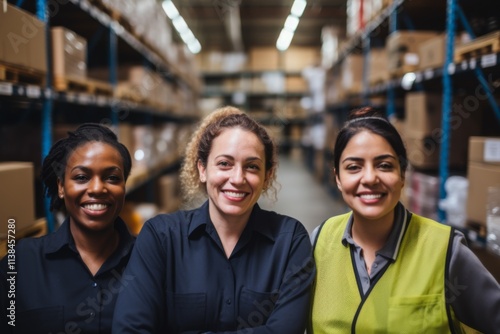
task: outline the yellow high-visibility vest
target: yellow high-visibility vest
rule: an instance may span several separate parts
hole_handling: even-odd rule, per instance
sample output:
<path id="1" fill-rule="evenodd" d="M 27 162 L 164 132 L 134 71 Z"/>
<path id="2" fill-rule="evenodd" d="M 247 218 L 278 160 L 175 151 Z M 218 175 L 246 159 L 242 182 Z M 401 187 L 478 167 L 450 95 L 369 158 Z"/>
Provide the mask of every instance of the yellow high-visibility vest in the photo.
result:
<path id="1" fill-rule="evenodd" d="M 451 333 L 450 326 L 458 328 L 451 308 L 447 308 L 445 297 L 445 273 L 447 266 L 447 254 L 451 248 L 453 232 L 450 227 L 420 216 L 413 214 L 406 232 L 402 240 L 396 261 L 388 264 L 381 272 L 378 280 L 373 282 L 368 292 L 363 296 L 361 285 L 357 280 L 354 261 L 350 245 L 344 246 L 341 241 L 351 213 L 330 218 L 324 223 L 318 235 L 314 250 L 317 272 L 313 298 L 309 331 L 315 334 L 350 333 L 368 334 L 373 333 L 417 333 L 436 334 Z"/>

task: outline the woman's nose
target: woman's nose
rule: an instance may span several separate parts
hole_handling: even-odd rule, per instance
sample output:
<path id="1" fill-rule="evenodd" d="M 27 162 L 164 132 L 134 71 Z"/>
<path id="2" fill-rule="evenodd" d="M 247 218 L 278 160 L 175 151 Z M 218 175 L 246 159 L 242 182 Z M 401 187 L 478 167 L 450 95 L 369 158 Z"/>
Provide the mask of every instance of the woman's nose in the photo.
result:
<path id="1" fill-rule="evenodd" d="M 379 182 L 378 181 L 378 176 L 376 170 L 373 168 L 365 168 L 365 170 L 363 172 L 362 182 L 367 184 L 371 184 Z"/>
<path id="2" fill-rule="evenodd" d="M 235 167 L 233 170 L 231 177 L 231 182 L 235 184 L 240 184 L 245 182 L 245 176 L 242 168 Z"/>
<path id="3" fill-rule="evenodd" d="M 88 190 L 91 193 L 100 193 L 104 191 L 105 189 L 104 182 L 99 178 L 95 177 L 90 180 Z"/>

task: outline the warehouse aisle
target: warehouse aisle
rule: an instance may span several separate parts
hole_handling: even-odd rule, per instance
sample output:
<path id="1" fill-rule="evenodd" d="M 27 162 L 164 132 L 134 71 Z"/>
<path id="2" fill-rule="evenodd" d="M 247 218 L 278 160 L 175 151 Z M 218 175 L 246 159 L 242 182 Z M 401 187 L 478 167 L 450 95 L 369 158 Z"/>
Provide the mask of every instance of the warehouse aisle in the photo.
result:
<path id="1" fill-rule="evenodd" d="M 259 205 L 263 208 L 291 216 L 296 218 L 304 224 L 309 233 L 326 219 L 334 215 L 347 212 L 347 208 L 341 199 L 337 200 L 329 193 L 325 185 L 320 184 L 314 177 L 308 169 L 303 161 L 295 160 L 287 156 L 280 156 L 278 175 L 278 181 L 281 186 L 278 196 L 278 200 L 273 202 L 265 196 L 260 199 Z"/>

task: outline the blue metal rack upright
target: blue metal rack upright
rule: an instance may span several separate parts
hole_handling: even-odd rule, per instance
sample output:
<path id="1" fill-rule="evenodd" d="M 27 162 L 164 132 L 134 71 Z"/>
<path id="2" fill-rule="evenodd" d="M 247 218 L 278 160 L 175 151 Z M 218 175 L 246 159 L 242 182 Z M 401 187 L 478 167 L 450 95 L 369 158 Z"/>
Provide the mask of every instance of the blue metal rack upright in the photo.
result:
<path id="1" fill-rule="evenodd" d="M 42 155 L 41 159 L 43 160 L 48 154 L 52 145 L 52 115 L 53 105 L 52 82 L 52 65 L 50 41 L 50 19 L 48 12 L 47 4 L 46 0 L 37 0 L 37 16 L 41 21 L 45 23 L 45 32 L 47 44 L 46 51 L 47 62 L 46 85 L 45 90 L 49 94 L 45 93 L 42 101 L 43 105 L 41 124 L 42 145 L 41 149 Z M 55 228 L 54 217 L 50 209 L 50 199 L 45 198 L 44 202 L 48 233 L 53 232 Z"/>
<path id="2" fill-rule="evenodd" d="M 446 198 L 445 182 L 449 175 L 449 160 L 450 138 L 450 121 L 452 98 L 453 91 L 451 75 L 449 70 L 450 66 L 453 62 L 454 48 L 455 30 L 456 0 L 447 0 L 447 14 L 446 29 L 447 29 L 445 62 L 444 64 L 442 81 L 443 85 L 442 114 L 442 133 L 440 149 L 439 176 L 440 180 L 439 195 L 440 199 Z M 446 219 L 445 212 L 439 208 L 438 215 L 439 219 L 442 223 Z"/>
<path id="3" fill-rule="evenodd" d="M 452 107 L 453 90 L 452 75 L 454 65 L 454 46 L 457 15 L 465 29 L 471 38 L 475 38 L 473 31 L 469 24 L 462 10 L 458 4 L 458 0 L 447 0 L 446 47 L 445 63 L 443 69 L 443 74 L 442 125 L 442 133 L 440 154 L 439 173 L 440 182 L 439 193 L 440 200 L 446 197 L 445 183 L 449 176 L 449 156 L 451 136 L 450 126 Z M 500 109 L 494 98 L 488 83 L 480 67 L 475 67 L 474 70 L 480 84 L 486 93 L 487 98 L 497 118 L 500 120 Z M 446 220 L 445 211 L 439 210 L 438 215 L 441 222 Z"/>

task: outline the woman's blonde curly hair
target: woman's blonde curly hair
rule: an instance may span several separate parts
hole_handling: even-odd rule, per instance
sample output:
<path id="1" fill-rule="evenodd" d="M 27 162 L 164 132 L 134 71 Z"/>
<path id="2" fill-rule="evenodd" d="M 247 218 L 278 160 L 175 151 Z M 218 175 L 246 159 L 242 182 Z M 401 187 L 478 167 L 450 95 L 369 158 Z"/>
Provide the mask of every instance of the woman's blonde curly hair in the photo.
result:
<path id="1" fill-rule="evenodd" d="M 193 134 L 186 148 L 184 161 L 180 173 L 180 178 L 184 199 L 188 202 L 198 199 L 200 195 L 207 195 L 205 184 L 200 181 L 197 164 L 199 160 L 205 167 L 211 148 L 213 140 L 220 135 L 223 129 L 238 127 L 253 133 L 260 139 L 264 146 L 265 154 L 265 166 L 267 178 L 263 193 L 267 195 L 271 192 L 275 201 L 277 190 L 275 186 L 277 165 L 278 163 L 276 146 L 265 128 L 242 111 L 234 107 L 228 106 L 217 109 L 205 117 L 197 129 Z"/>

